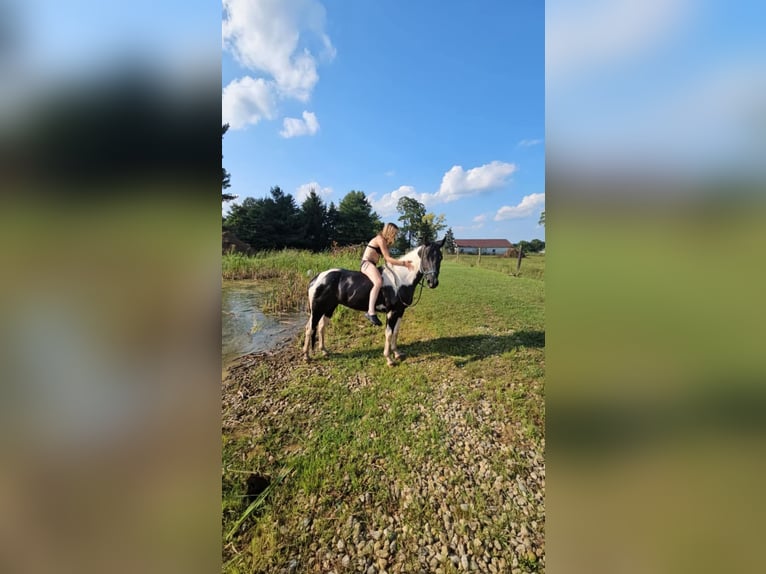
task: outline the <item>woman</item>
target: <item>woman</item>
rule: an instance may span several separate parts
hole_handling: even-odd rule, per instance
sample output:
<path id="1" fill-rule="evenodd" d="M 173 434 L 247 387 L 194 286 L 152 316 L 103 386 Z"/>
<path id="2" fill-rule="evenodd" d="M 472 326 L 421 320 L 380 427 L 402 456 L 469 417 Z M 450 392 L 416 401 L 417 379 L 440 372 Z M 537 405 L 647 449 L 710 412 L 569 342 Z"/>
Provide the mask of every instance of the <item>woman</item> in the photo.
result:
<path id="1" fill-rule="evenodd" d="M 411 261 L 393 259 L 389 251 L 389 246 L 394 244 L 399 228 L 393 223 L 385 223 L 381 232 L 369 242 L 364 251 L 361 262 L 361 270 L 373 283 L 369 299 L 368 312 L 364 315 L 373 325 L 378 326 L 382 325 L 375 312 L 375 306 L 382 284 L 382 277 L 376 266 L 382 254 L 386 262 L 391 265 L 405 266 L 409 271 L 414 267 Z"/>

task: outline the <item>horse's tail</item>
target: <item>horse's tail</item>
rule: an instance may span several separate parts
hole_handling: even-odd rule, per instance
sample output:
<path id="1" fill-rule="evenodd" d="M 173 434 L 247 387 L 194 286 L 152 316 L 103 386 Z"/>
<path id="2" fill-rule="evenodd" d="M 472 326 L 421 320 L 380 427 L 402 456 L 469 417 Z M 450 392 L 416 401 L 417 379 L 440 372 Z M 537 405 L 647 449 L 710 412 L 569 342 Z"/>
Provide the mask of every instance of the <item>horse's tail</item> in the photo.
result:
<path id="1" fill-rule="evenodd" d="M 313 307 L 313 303 L 312 298 L 313 300 L 314 291 L 313 286 L 319 275 L 320 274 L 315 274 L 309 282 L 307 289 L 308 299 L 309 311 L 310 313 Z"/>

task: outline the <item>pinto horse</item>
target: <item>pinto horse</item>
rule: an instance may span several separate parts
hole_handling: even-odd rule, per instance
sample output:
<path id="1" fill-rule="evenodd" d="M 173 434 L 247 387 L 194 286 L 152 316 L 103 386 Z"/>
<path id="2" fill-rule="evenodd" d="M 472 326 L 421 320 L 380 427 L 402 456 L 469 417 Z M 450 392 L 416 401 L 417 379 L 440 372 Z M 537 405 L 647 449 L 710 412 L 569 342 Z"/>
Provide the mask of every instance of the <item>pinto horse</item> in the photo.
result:
<path id="1" fill-rule="evenodd" d="M 437 287 L 442 257 L 441 249 L 444 244 L 443 240 L 420 246 L 404 255 L 401 259 L 412 261 L 413 271 L 401 266 L 392 267 L 386 266 L 380 268 L 383 284 L 375 306 L 376 310 L 386 312 L 385 345 L 383 353 L 389 366 L 395 365 L 390 353 L 398 360 L 402 358 L 396 344 L 402 317 L 407 307 L 412 306 L 417 285 L 423 281 L 432 289 Z M 324 328 L 339 304 L 358 311 L 367 311 L 372 282 L 362 272 L 342 269 L 330 269 L 319 274 L 310 281 L 308 291 L 310 316 L 305 329 L 304 355 L 306 360 L 310 360 L 310 349 L 314 348 L 318 334 L 321 350 L 325 356 L 328 352 L 324 344 Z"/>

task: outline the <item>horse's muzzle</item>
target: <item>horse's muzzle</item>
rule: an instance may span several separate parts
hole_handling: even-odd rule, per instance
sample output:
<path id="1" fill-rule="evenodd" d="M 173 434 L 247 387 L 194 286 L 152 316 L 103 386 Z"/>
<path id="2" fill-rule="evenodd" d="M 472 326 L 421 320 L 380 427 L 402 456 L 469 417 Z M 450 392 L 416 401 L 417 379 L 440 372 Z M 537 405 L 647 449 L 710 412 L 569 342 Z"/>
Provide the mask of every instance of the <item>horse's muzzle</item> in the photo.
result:
<path id="1" fill-rule="evenodd" d="M 430 277 L 427 279 L 427 283 L 428 287 L 432 289 L 437 287 L 438 285 L 438 278 L 436 277 Z"/>

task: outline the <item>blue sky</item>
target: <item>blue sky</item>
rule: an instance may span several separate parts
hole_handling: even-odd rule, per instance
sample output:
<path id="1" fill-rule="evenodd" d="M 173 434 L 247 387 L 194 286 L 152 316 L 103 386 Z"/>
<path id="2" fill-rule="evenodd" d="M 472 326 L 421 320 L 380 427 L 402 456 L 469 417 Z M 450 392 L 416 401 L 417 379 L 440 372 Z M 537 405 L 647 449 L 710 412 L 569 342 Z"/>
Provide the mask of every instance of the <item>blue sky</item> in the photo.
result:
<path id="1" fill-rule="evenodd" d="M 209 72 L 213 61 L 211 55 L 217 57 L 220 47 L 215 36 L 215 27 L 219 11 L 217 6 L 207 0 L 137 0 L 110 2 L 99 0 L 7 0 L 0 3 L 4 9 L 0 14 L 0 18 L 7 17 L 13 26 L 18 71 L 23 74 L 56 78 L 110 71 L 130 56 L 168 71 L 179 72 L 184 69 L 196 72 Z"/>
<path id="2" fill-rule="evenodd" d="M 457 238 L 544 239 L 544 228 L 536 224 L 544 207 L 544 4 L 540 1 L 483 1 L 479 4 L 452 1 L 292 0 L 223 0 L 222 119 L 232 125 L 223 142 L 224 166 L 231 173 L 232 189 L 240 198 L 265 196 L 274 184 L 301 200 L 312 185 L 327 202 L 338 203 L 350 189 L 364 191 L 383 220 L 397 220 L 396 200 L 405 194 L 424 203 L 428 211 L 445 215 Z"/>
<path id="3" fill-rule="evenodd" d="M 763 154 L 766 81 L 766 51 L 764 29 L 766 4 L 750 0 L 735 2 L 712 0 L 549 0 L 546 4 L 546 65 L 547 147 L 549 164 L 598 173 L 626 170 L 634 176 L 665 177 L 710 180 L 711 174 L 732 173 L 741 178 L 743 173 L 765 172 Z"/>

